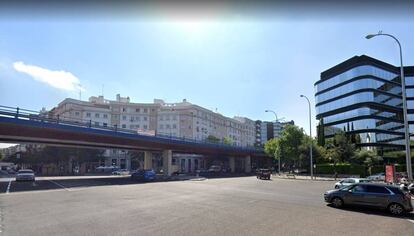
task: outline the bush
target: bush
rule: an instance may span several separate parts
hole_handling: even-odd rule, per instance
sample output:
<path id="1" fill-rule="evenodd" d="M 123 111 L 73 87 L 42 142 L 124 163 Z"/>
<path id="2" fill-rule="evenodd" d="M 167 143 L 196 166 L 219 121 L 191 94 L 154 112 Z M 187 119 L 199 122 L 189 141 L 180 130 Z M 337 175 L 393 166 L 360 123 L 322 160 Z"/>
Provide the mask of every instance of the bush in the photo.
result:
<path id="1" fill-rule="evenodd" d="M 365 166 L 356 164 L 344 163 L 340 163 L 336 165 L 336 169 L 338 174 L 361 175 L 359 176 L 363 177 L 366 176 L 366 171 Z M 335 174 L 334 168 L 333 164 L 329 163 L 324 163 L 326 164 L 317 164 L 316 167 L 316 173 L 319 174 Z"/>

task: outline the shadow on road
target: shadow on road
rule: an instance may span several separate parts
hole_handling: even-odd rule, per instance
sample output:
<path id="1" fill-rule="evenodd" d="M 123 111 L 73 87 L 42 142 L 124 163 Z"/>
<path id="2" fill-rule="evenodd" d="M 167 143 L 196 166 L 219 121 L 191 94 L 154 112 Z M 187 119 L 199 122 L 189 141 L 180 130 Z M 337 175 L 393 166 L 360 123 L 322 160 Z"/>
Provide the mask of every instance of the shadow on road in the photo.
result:
<path id="1" fill-rule="evenodd" d="M 342 208 L 335 208 L 335 209 L 339 210 L 356 212 L 358 213 L 370 215 L 377 215 L 386 217 L 397 218 L 414 220 L 414 212 L 407 213 L 400 216 L 397 216 L 393 215 L 385 210 L 375 209 L 366 207 L 346 206 Z M 330 204 L 328 204 L 329 207 L 334 208 L 334 207 Z"/>

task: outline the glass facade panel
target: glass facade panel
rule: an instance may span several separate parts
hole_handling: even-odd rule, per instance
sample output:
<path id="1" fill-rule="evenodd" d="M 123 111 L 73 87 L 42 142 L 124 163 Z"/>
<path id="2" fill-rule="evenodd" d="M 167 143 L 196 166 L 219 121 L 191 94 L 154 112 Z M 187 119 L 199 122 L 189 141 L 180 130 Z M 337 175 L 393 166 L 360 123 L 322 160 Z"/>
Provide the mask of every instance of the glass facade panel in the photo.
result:
<path id="1" fill-rule="evenodd" d="M 316 85 L 316 91 L 319 92 L 323 90 L 327 89 L 335 85 L 351 79 L 359 76 L 370 75 L 374 76 L 388 80 L 392 80 L 393 79 L 397 76 L 396 74 L 376 67 L 369 65 L 365 65 L 361 66 L 355 67 L 352 69 L 347 71 L 328 79 Z"/>
<path id="2" fill-rule="evenodd" d="M 366 78 L 349 83 L 343 85 L 343 86 L 332 89 L 322 93 L 315 96 L 316 98 L 316 103 L 324 102 L 325 101 L 357 90 L 364 89 L 375 89 L 395 94 L 401 94 L 401 86 L 397 84 L 398 85 L 391 83 L 387 83 L 370 78 Z M 414 88 L 413 90 L 413 98 L 414 96 Z"/>

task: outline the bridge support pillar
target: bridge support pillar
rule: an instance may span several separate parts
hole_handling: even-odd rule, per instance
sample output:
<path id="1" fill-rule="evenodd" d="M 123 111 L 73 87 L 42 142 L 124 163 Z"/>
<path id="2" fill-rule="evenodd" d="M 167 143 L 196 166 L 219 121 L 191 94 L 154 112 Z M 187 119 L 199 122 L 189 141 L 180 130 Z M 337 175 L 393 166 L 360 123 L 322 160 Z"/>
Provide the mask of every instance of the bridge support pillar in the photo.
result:
<path id="1" fill-rule="evenodd" d="M 251 173 L 251 159 L 250 155 L 248 156 L 246 156 L 245 159 L 245 173 Z"/>
<path id="2" fill-rule="evenodd" d="M 164 150 L 162 154 L 163 156 L 163 172 L 165 176 L 171 176 L 172 172 L 172 150 Z"/>
<path id="3" fill-rule="evenodd" d="M 233 157 L 229 157 L 229 165 L 230 171 L 231 173 L 235 173 L 235 158 Z"/>
<path id="4" fill-rule="evenodd" d="M 144 154 L 144 169 L 152 169 L 152 159 L 153 161 L 152 153 L 148 151 L 145 151 Z"/>

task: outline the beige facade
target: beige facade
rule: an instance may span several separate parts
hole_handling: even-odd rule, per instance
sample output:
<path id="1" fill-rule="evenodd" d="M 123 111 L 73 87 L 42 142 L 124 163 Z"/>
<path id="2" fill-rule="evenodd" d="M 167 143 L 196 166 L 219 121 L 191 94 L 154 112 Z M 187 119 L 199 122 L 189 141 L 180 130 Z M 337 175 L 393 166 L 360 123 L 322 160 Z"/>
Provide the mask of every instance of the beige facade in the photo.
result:
<path id="1" fill-rule="evenodd" d="M 184 138 L 200 140 L 206 140 L 210 135 L 222 140 L 226 137 L 231 139 L 233 144 L 239 146 L 253 146 L 255 141 L 255 122 L 245 117 L 240 117 L 230 118 L 197 105 L 192 104 L 185 99 L 181 102 L 175 103 L 167 103 L 159 99 L 154 99 L 154 103 L 131 103 L 129 97 L 122 97 L 118 94 L 115 100 L 106 100 L 103 96 L 95 97 L 90 97 L 88 101 L 84 101 L 68 98 L 62 101 L 58 106 L 51 110 L 51 114 L 55 116 L 59 115 L 59 119 L 90 124 L 96 126 L 109 126 L 118 128 L 145 132 L 150 131 L 158 135 L 161 135 Z"/>

